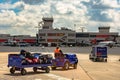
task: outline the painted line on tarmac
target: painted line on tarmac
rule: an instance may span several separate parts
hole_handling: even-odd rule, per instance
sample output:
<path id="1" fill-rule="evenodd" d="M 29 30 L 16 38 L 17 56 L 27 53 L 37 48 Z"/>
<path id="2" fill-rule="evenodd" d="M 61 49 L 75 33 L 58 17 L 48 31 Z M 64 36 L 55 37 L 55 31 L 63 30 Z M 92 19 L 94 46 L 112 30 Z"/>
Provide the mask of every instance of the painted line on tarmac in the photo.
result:
<path id="1" fill-rule="evenodd" d="M 43 80 L 41 79 L 34 79 L 37 80 Z"/>
<path id="2" fill-rule="evenodd" d="M 45 75 L 56 80 L 72 80 L 64 77 L 63 77 L 53 74 L 43 74 Z"/>

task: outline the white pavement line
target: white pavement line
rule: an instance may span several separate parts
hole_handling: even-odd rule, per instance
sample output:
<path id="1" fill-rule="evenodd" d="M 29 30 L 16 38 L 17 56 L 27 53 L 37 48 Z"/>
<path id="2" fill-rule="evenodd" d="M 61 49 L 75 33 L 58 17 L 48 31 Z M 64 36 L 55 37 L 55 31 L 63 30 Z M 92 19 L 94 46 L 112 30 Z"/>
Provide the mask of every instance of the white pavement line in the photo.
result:
<path id="1" fill-rule="evenodd" d="M 43 80 L 41 79 L 34 79 L 37 80 Z"/>
<path id="2" fill-rule="evenodd" d="M 63 77 L 53 74 L 44 74 L 47 76 L 52 78 L 56 80 L 72 80 L 70 79 Z"/>

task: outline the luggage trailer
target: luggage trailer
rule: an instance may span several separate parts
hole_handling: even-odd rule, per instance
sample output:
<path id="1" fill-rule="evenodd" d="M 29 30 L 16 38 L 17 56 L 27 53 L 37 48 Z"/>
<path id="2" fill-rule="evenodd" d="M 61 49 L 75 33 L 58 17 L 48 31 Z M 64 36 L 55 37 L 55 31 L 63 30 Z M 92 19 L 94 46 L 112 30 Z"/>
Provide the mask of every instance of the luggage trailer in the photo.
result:
<path id="1" fill-rule="evenodd" d="M 93 47 L 92 48 L 91 54 L 90 52 L 89 56 L 89 59 L 95 62 L 98 61 L 102 61 L 107 62 L 107 47 L 105 46 L 95 46 Z"/>
<path id="2" fill-rule="evenodd" d="M 10 69 L 10 73 L 13 74 L 16 72 L 14 71 L 20 71 L 22 75 L 26 75 L 27 72 L 25 68 L 31 68 L 32 67 L 34 72 L 37 72 L 38 68 L 40 70 L 45 70 L 46 73 L 49 73 L 50 71 L 49 65 L 50 66 L 52 66 L 52 63 L 50 64 L 51 63 L 47 64 L 38 64 L 34 63 L 30 64 L 22 64 L 22 60 L 23 61 L 19 56 L 18 54 L 9 54 L 8 57 L 8 67 L 12 67 Z"/>

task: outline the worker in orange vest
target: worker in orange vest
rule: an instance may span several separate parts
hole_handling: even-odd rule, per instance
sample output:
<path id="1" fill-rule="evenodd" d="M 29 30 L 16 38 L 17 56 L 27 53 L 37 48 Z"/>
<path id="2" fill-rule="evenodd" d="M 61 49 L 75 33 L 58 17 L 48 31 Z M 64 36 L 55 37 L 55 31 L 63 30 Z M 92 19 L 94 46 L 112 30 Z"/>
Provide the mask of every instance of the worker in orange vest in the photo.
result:
<path id="1" fill-rule="evenodd" d="M 54 49 L 54 54 L 55 58 L 61 54 L 63 54 L 62 50 L 58 47 L 56 47 L 55 51 Z"/>

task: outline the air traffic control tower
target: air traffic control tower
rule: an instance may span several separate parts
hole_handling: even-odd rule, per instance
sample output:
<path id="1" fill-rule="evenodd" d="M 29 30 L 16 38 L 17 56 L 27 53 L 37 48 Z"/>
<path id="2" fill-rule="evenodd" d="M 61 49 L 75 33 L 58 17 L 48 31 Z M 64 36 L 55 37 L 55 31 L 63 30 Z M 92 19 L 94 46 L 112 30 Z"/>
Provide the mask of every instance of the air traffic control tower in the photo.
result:
<path id="1" fill-rule="evenodd" d="M 45 30 L 53 29 L 52 24 L 53 26 L 53 17 L 43 17 L 42 19 L 44 23 L 42 27 L 42 29 L 47 29 Z"/>

